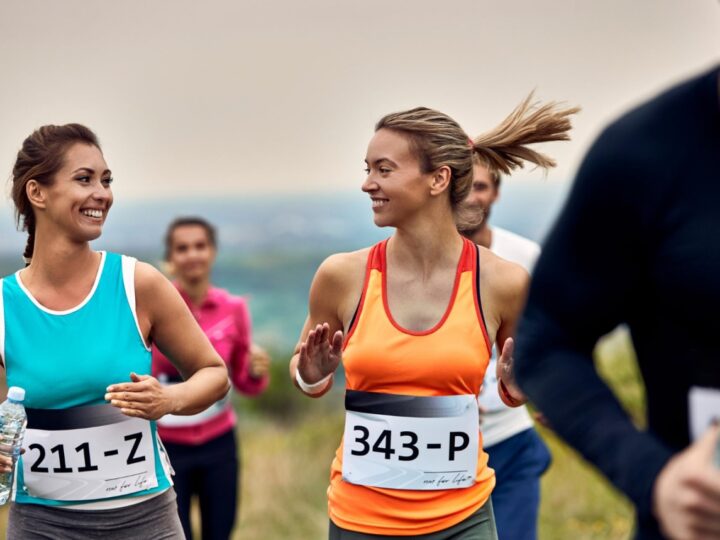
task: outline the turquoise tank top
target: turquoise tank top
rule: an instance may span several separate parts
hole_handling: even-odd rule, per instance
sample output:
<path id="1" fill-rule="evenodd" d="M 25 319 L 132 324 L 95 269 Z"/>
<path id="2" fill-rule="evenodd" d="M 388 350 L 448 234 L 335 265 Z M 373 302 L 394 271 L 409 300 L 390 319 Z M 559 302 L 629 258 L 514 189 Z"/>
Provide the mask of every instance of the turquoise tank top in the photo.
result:
<path id="1" fill-rule="evenodd" d="M 25 406 L 28 410 L 28 429 L 33 428 L 31 410 L 47 424 L 63 420 L 63 409 L 74 409 L 69 413 L 79 417 L 87 410 L 104 411 L 117 418 L 117 410 L 110 410 L 104 398 L 107 387 L 111 384 L 130 381 L 130 373 L 151 374 L 151 352 L 141 335 L 135 310 L 134 271 L 135 260 L 115 253 L 101 252 L 101 262 L 93 288 L 87 298 L 75 308 L 60 312 L 47 309 L 36 301 L 22 283 L 17 273 L 0 280 L 0 353 L 4 361 L 8 386 L 20 386 L 26 390 Z M 16 502 L 58 506 L 147 495 L 168 489 L 171 485 L 168 461 L 152 420 L 149 424 L 157 486 L 125 495 L 105 496 L 99 499 L 58 500 L 33 496 L 24 483 L 23 459 L 33 459 L 35 467 L 53 467 L 52 459 L 58 471 L 57 457 L 47 448 L 42 451 L 46 463 L 38 462 L 38 454 L 27 449 L 17 466 Z M 98 422 L 92 419 L 82 426 L 97 426 Z M 89 441 L 85 444 L 98 446 L 101 441 Z M 42 429 L 63 429 L 56 424 Z M 88 453 L 87 464 L 92 465 L 92 458 Z M 58 469 L 68 468 L 61 462 Z M 128 420 L 123 416 L 114 422 Z M 105 457 L 113 453 L 106 450 Z M 81 445 L 79 453 L 85 452 Z"/>

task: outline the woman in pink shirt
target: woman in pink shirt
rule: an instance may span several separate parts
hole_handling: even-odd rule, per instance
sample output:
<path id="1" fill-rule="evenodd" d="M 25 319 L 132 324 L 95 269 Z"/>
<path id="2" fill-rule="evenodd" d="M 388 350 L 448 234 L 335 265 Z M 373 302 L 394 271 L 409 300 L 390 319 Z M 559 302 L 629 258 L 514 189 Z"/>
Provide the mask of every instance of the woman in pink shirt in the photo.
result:
<path id="1" fill-rule="evenodd" d="M 197 321 L 216 350 L 226 363 L 235 389 L 247 395 L 256 395 L 263 391 L 268 383 L 269 358 L 263 350 L 252 345 L 250 316 L 245 300 L 211 285 L 210 276 L 216 253 L 216 234 L 214 228 L 205 220 L 198 218 L 180 218 L 171 223 L 166 234 L 165 257 L 176 280 L 175 285 Z M 236 419 L 230 400 L 226 397 L 198 415 L 182 417 L 167 415 L 158 421 L 158 430 L 169 454 L 175 473 L 174 479 L 180 517 L 187 539 L 193 538 L 190 523 L 190 500 L 195 493 L 199 497 L 203 540 L 227 540 L 233 527 L 237 504 L 238 469 L 237 448 L 233 429 Z M 182 381 L 180 375 L 169 360 L 158 350 L 153 349 L 153 375 L 163 383 L 170 384 Z"/>

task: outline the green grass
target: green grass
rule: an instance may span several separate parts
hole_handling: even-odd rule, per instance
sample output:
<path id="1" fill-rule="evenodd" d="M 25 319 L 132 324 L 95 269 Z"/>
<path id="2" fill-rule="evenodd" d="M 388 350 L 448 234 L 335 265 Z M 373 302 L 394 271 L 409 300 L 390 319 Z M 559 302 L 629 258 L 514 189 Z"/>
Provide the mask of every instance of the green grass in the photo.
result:
<path id="1" fill-rule="evenodd" d="M 280 425 L 256 420 L 243 421 L 243 451 L 245 459 L 242 482 L 242 506 L 240 523 L 233 538 L 245 539 L 319 539 L 326 536 L 328 524 L 326 490 L 329 479 L 329 468 L 339 441 L 343 426 L 343 415 L 341 411 L 330 413 L 326 411 L 317 415 L 309 415 L 289 429 Z"/>
<path id="2" fill-rule="evenodd" d="M 542 479 L 541 504 L 539 530 L 541 539 L 553 540 L 558 539 L 588 540 L 593 539 L 624 539 L 629 537 L 633 528 L 634 512 L 632 506 L 609 482 L 550 430 L 540 427 L 539 432 L 548 445 L 553 456 L 553 463 Z M 595 352 L 597 370 L 613 390 L 628 413 L 639 426 L 644 423 L 645 394 L 632 347 L 626 331 L 617 331 L 600 342 Z"/>
<path id="3" fill-rule="evenodd" d="M 236 403 L 240 412 L 240 437 L 242 449 L 242 489 L 240 518 L 233 539 L 304 540 L 324 539 L 327 534 L 326 492 L 329 476 L 329 466 L 342 434 L 343 418 L 341 392 L 337 391 L 317 401 L 302 397 L 290 386 L 285 363 L 278 361 L 273 368 L 274 381 L 271 390 L 260 400 L 239 399 Z M 625 539 L 631 534 L 633 519 L 633 507 L 595 469 L 588 465 L 549 430 L 539 428 L 553 455 L 553 463 L 542 481 L 542 500 L 540 512 L 540 539 L 545 540 Z M 640 381 L 633 353 L 626 334 L 619 332 L 602 341 L 597 350 L 597 369 L 609 383 L 635 421 L 641 424 L 644 412 L 644 391 Z M 0 511 L 0 532 L 4 532 L 6 508 Z"/>
<path id="4" fill-rule="evenodd" d="M 623 497 L 594 469 L 586 464 L 577 453 L 566 445 L 553 433 L 541 428 L 539 431 L 549 447 L 553 456 L 553 463 L 542 479 L 539 530 L 541 539 L 621 539 L 628 538 L 633 522 L 633 510 L 628 501 Z"/>

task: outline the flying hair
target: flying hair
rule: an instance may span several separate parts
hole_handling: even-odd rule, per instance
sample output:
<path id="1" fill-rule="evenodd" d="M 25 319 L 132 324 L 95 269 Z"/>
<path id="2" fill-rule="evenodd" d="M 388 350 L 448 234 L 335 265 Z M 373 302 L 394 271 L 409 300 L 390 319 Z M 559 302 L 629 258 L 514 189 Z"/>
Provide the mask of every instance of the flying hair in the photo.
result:
<path id="1" fill-rule="evenodd" d="M 498 126 L 472 139 L 473 149 L 481 163 L 493 171 L 510 175 L 515 168 L 522 168 L 525 162 L 530 162 L 546 170 L 556 166 L 555 160 L 544 154 L 530 148 L 526 145 L 544 142 L 570 140 L 569 132 L 571 128 L 570 116 L 580 111 L 580 107 L 562 107 L 556 102 L 541 103 L 534 100 L 534 92 L 531 92 Z"/>
<path id="2" fill-rule="evenodd" d="M 497 127 L 474 138 L 470 138 L 455 120 L 438 111 L 423 107 L 386 115 L 375 125 L 375 130 L 388 129 L 397 132 L 407 139 L 423 173 L 429 173 L 445 165 L 451 170 L 451 182 L 449 190 L 450 203 L 457 226 L 462 230 L 468 230 L 478 226 L 484 217 L 465 207 L 464 202 L 471 188 L 473 177 L 473 163 L 478 162 L 488 167 L 498 183 L 502 174 L 507 174 L 529 162 L 546 170 L 557 165 L 552 158 L 527 146 L 536 143 L 568 140 L 571 127 L 570 117 L 579 111 L 580 107 L 564 107 L 556 102 L 541 103 L 535 99 L 532 91 Z"/>

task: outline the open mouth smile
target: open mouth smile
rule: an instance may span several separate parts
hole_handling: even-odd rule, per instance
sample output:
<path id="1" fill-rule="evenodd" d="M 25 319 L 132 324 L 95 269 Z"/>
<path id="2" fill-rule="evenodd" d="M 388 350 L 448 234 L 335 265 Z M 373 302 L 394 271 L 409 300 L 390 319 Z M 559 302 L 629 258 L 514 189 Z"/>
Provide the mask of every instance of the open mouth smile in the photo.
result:
<path id="1" fill-rule="evenodd" d="M 104 211 L 100 209 L 81 209 L 81 213 L 85 216 L 96 219 L 102 219 L 104 215 Z"/>

